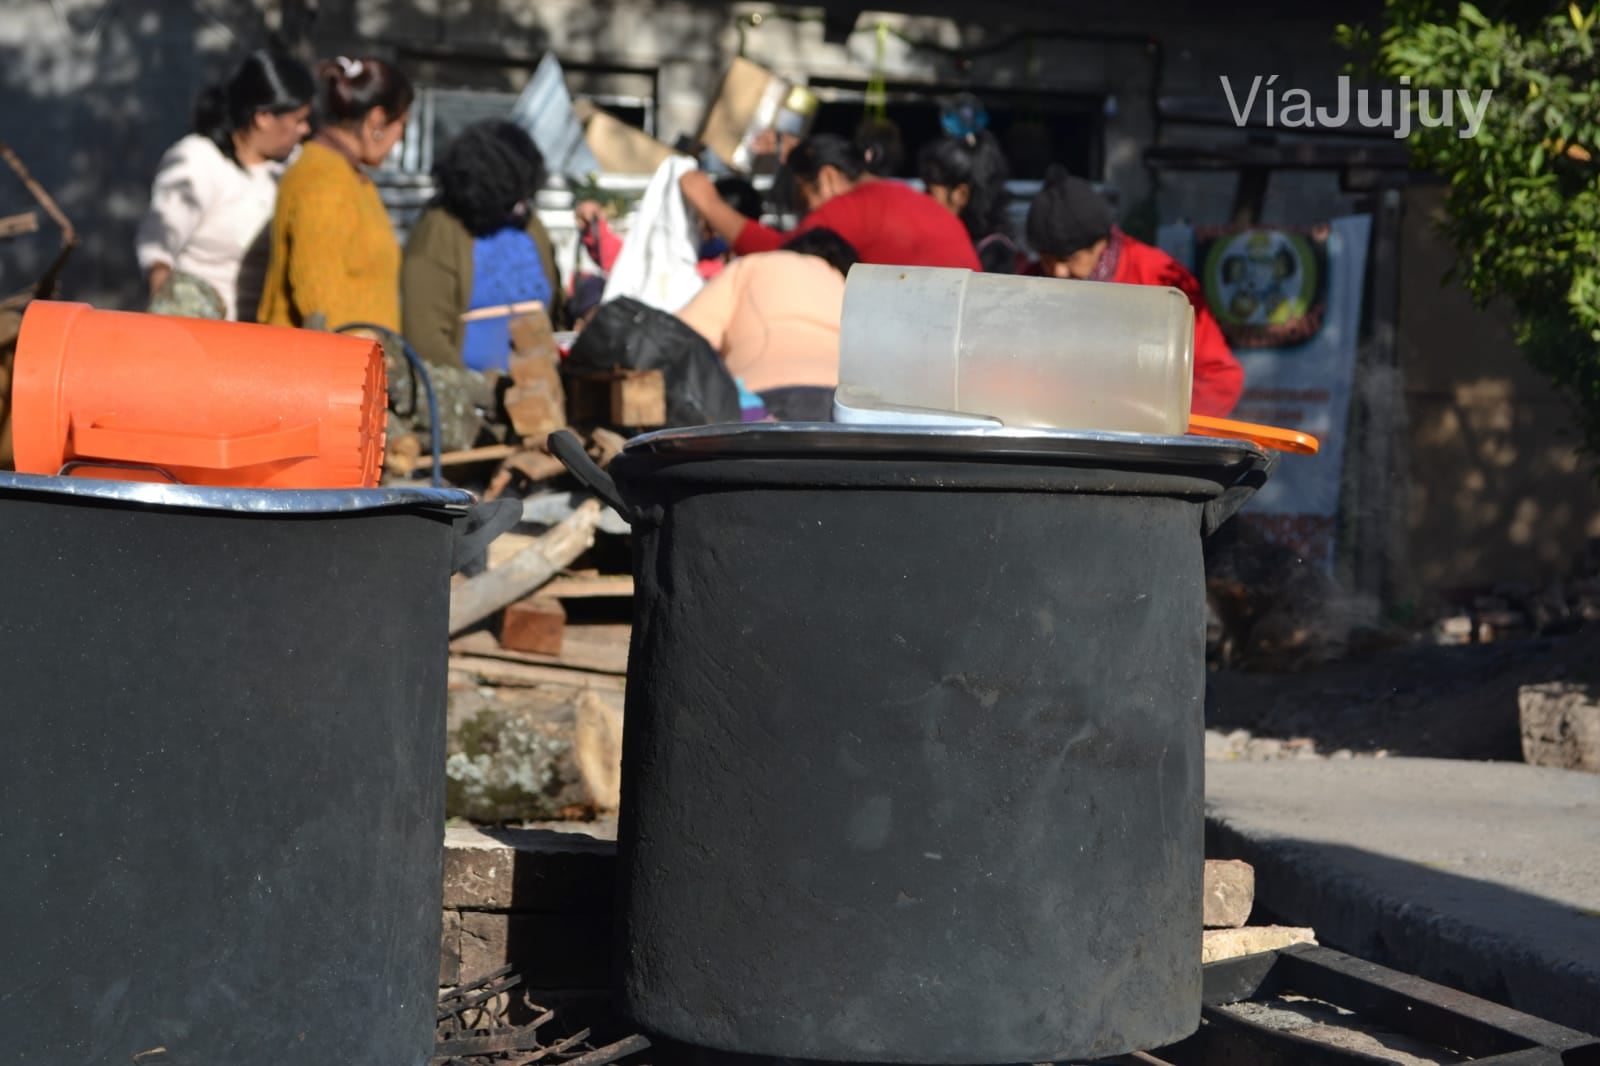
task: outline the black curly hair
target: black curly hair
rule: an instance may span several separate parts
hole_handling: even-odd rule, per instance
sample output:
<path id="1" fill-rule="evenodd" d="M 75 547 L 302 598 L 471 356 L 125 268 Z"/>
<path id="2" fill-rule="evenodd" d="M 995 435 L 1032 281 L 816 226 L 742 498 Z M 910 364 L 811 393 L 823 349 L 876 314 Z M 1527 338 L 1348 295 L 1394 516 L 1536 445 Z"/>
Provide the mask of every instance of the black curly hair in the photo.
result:
<path id="1" fill-rule="evenodd" d="M 543 157 L 527 133 L 517 125 L 503 120 L 488 120 L 470 125 L 455 137 L 432 167 L 438 188 L 436 203 L 454 215 L 475 237 L 488 235 L 508 225 L 520 225 L 527 203 L 546 182 L 548 174 Z"/>

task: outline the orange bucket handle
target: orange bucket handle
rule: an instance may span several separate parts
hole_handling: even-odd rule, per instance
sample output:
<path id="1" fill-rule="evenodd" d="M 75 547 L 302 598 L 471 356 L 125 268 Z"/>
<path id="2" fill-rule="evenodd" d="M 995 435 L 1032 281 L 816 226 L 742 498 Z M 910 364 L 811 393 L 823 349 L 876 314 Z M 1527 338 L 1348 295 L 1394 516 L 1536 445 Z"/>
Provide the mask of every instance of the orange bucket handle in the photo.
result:
<path id="1" fill-rule="evenodd" d="M 100 420 L 81 421 L 74 418 L 72 429 L 73 441 L 80 454 L 95 456 L 115 455 L 127 463 L 229 470 L 282 460 L 315 457 L 319 452 L 320 442 L 319 425 L 312 423 L 234 435 L 188 434 L 101 424 Z"/>
<path id="2" fill-rule="evenodd" d="M 1246 440 L 1270 449 L 1305 455 L 1316 455 L 1321 447 L 1319 441 L 1311 435 L 1290 429 L 1199 415 L 1191 415 L 1188 432 L 1200 436 Z"/>

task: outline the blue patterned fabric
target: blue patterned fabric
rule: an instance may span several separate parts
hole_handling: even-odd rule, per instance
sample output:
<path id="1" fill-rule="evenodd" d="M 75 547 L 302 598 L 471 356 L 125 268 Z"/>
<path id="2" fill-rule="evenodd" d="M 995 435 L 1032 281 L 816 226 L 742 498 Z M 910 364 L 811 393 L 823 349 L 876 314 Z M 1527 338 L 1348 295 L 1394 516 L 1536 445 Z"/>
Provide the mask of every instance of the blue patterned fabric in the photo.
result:
<path id="1" fill-rule="evenodd" d="M 473 286 L 468 309 L 472 310 L 534 300 L 542 301 L 548 306 L 551 296 L 550 288 L 536 244 L 526 231 L 513 225 L 474 240 Z M 465 366 L 478 371 L 492 370 L 505 372 L 508 368 L 511 343 L 508 317 L 499 317 L 467 322 L 462 355 Z"/>

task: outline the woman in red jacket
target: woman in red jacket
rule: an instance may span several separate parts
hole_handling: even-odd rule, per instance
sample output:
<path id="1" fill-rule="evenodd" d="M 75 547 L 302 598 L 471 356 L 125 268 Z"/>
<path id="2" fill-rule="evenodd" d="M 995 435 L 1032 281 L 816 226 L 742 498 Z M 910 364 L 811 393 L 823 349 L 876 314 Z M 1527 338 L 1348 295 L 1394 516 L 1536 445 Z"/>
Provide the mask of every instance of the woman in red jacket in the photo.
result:
<path id="1" fill-rule="evenodd" d="M 968 233 L 957 217 L 932 198 L 900 182 L 880 178 L 869 171 L 864 153 L 837 135 L 816 134 L 791 148 L 785 162 L 808 211 L 795 233 L 821 227 L 834 231 L 856 249 L 862 262 L 884 265 L 981 268 Z M 716 233 L 730 242 L 736 255 L 778 250 L 790 236 L 748 218 L 722 200 L 710 178 L 700 171 L 690 171 L 680 180 L 684 198 Z"/>
<path id="2" fill-rule="evenodd" d="M 1090 183 L 1067 173 L 1062 167 L 1051 167 L 1043 187 L 1031 203 L 1027 221 L 1027 240 L 1039 257 L 1043 274 L 1059 278 L 1174 287 L 1184 292 L 1195 309 L 1194 374 L 1191 408 L 1195 414 L 1224 417 L 1231 413 L 1243 391 L 1243 369 L 1231 351 L 1194 275 L 1163 251 L 1126 235 L 1116 226 L 1113 209 Z"/>

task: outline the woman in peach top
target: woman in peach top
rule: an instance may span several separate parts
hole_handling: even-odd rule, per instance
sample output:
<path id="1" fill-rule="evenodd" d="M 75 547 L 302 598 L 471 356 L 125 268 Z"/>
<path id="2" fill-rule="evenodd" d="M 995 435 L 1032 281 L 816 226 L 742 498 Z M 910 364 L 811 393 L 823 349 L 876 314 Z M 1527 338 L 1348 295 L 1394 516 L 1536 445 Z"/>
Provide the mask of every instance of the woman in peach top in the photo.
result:
<path id="1" fill-rule="evenodd" d="M 839 371 L 839 333 L 846 276 L 858 256 L 853 246 L 831 230 L 820 228 L 800 233 L 779 250 L 736 258 L 676 314 L 709 341 L 721 354 L 730 373 L 761 398 L 769 412 L 781 420 L 828 421 Z"/>

